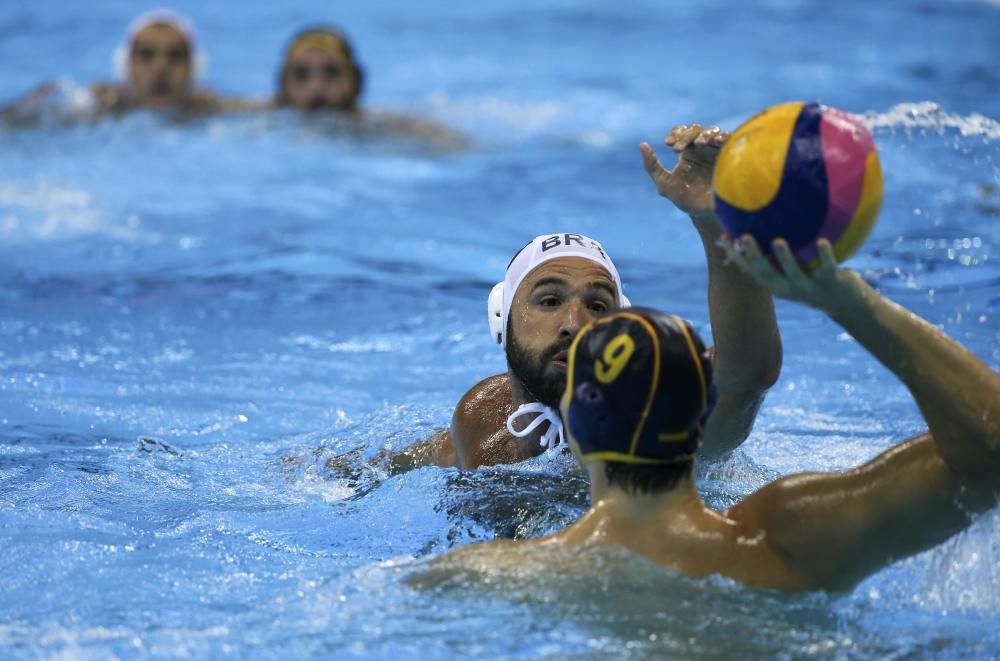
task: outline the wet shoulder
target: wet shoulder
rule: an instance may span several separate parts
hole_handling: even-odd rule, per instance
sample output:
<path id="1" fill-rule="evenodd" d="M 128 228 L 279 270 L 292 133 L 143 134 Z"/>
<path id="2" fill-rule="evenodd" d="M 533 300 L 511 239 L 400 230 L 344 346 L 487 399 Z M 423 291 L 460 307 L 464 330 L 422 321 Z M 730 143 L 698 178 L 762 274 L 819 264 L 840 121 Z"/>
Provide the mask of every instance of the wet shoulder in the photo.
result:
<path id="1" fill-rule="evenodd" d="M 462 467 L 471 468 L 483 465 L 517 461 L 516 457 L 496 456 L 498 451 L 509 446 L 509 434 L 506 430 L 506 421 L 513 408 L 509 378 L 506 373 L 486 378 L 475 385 L 463 396 L 456 407 L 451 426 L 452 439 Z"/>
<path id="2" fill-rule="evenodd" d="M 509 378 L 509 374 L 503 373 L 485 378 L 468 390 L 459 402 L 459 409 L 470 413 L 478 410 L 483 406 L 493 405 L 499 402 L 505 402 L 509 408 L 512 396 Z"/>
<path id="3" fill-rule="evenodd" d="M 820 521 L 802 505 L 804 495 L 814 491 L 813 484 L 829 479 L 831 475 L 820 473 L 802 473 L 784 477 L 768 484 L 724 512 L 722 516 L 732 523 L 734 571 L 730 575 L 748 584 L 791 591 L 814 590 L 832 586 L 829 572 L 821 569 L 824 564 L 824 555 L 838 546 L 836 539 L 826 539 L 823 533 L 826 520 Z M 813 500 L 806 495 L 805 501 Z"/>
<path id="4" fill-rule="evenodd" d="M 460 433 L 465 432 L 489 433 L 505 427 L 507 418 L 512 411 L 512 395 L 508 374 L 499 374 L 482 380 L 465 393 L 456 408 L 453 420 L 453 429 Z"/>

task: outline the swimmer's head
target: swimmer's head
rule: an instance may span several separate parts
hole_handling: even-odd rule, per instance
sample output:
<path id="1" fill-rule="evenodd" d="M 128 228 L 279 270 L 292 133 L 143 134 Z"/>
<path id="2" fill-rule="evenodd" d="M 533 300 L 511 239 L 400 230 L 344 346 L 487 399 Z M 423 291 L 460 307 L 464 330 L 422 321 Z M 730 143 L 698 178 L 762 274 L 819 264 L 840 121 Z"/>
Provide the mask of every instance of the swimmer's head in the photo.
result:
<path id="1" fill-rule="evenodd" d="M 710 354 L 693 328 L 685 320 L 647 308 L 633 308 L 601 316 L 579 332 L 570 349 L 567 383 L 560 405 L 568 440 L 583 464 L 602 461 L 616 473 L 627 475 L 632 467 L 648 481 L 658 473 L 668 474 L 670 466 L 679 466 L 688 473 L 706 421 L 714 407 L 716 399 Z M 642 490 L 642 481 L 626 480 L 626 484 Z"/>
<path id="2" fill-rule="evenodd" d="M 307 29 L 297 34 L 287 46 L 279 72 L 278 89 L 275 101 L 277 105 L 294 107 L 308 111 L 328 110 L 355 111 L 363 86 L 364 76 L 350 43 L 340 32 L 331 28 L 320 27 Z"/>
<path id="3" fill-rule="evenodd" d="M 125 84 L 130 101 L 135 104 L 159 108 L 183 102 L 190 93 L 195 78 L 202 73 L 203 61 L 198 50 L 193 26 L 185 17 L 167 10 L 156 10 L 137 17 L 129 26 L 125 40 L 115 52 L 115 69 L 118 76 Z"/>
<path id="4" fill-rule="evenodd" d="M 579 329 L 603 312 L 626 305 L 617 269 L 598 242 L 579 234 L 562 233 L 538 236 L 515 255 L 508 266 L 504 281 L 495 287 L 489 298 L 490 329 L 495 339 L 505 347 L 510 372 L 528 398 L 555 408 L 564 390 L 569 346 Z"/>

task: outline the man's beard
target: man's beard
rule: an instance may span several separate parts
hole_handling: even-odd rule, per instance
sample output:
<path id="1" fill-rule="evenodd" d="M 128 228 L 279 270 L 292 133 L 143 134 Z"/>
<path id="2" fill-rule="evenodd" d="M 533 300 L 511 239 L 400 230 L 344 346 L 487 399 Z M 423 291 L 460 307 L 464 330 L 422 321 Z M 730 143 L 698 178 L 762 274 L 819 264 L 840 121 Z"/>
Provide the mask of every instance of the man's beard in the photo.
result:
<path id="1" fill-rule="evenodd" d="M 526 395 L 530 398 L 552 408 L 558 407 L 566 386 L 566 373 L 561 371 L 546 375 L 546 368 L 550 367 L 553 359 L 557 354 L 568 349 L 572 340 L 558 341 L 537 355 L 532 353 L 517 341 L 514 335 L 508 331 L 507 346 L 507 359 L 509 368 L 513 376 L 520 384 Z"/>

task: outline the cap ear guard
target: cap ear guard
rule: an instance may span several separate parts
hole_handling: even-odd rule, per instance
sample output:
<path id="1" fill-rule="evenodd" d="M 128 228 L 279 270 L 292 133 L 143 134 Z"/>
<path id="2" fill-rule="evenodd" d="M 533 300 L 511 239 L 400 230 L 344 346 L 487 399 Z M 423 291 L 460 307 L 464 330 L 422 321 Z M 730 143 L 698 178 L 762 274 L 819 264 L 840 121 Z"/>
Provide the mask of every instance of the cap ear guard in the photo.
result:
<path id="1" fill-rule="evenodd" d="M 112 63 L 114 76 L 117 81 L 122 82 L 126 80 L 128 73 L 128 65 L 129 47 L 124 43 L 117 45 L 113 53 Z"/>
<path id="2" fill-rule="evenodd" d="M 488 298 L 488 319 L 491 335 L 497 344 L 502 344 L 503 334 L 503 322 L 502 318 L 503 300 L 504 284 L 501 282 L 495 285 L 491 291 Z"/>
<path id="3" fill-rule="evenodd" d="M 491 336 L 498 344 L 503 344 L 503 314 L 502 316 L 503 305 L 504 283 L 500 282 L 494 286 L 489 295 L 488 300 L 488 319 Z M 621 296 L 621 307 L 626 308 L 631 307 L 631 302 L 623 293 Z"/>

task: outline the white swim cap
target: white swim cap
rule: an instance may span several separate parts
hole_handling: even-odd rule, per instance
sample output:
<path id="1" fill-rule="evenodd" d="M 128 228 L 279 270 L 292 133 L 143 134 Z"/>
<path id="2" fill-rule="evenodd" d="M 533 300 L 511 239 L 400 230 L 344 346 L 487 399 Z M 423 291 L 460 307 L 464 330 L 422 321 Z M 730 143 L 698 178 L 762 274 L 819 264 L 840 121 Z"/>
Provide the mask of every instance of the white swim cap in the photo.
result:
<path id="1" fill-rule="evenodd" d="M 600 265 L 608 272 L 615 284 L 619 307 L 629 307 L 629 300 L 623 295 L 621 280 L 617 269 L 599 242 L 582 235 L 571 233 L 559 233 L 539 236 L 535 238 L 514 256 L 507 268 L 504 281 L 496 285 L 489 296 L 488 309 L 491 334 L 495 341 L 505 347 L 508 315 L 518 288 L 526 276 L 543 263 L 559 258 L 577 257 L 589 260 Z"/>
<path id="2" fill-rule="evenodd" d="M 198 47 L 197 36 L 193 23 L 184 16 L 172 10 L 166 9 L 155 9 L 144 13 L 133 19 L 127 27 L 123 41 L 115 49 L 113 55 L 113 72 L 116 79 L 123 82 L 128 78 L 128 61 L 133 41 L 139 32 L 152 25 L 159 24 L 166 24 L 172 27 L 182 34 L 188 42 L 191 48 L 193 68 L 193 80 L 198 81 L 204 76 L 206 68 L 206 61 L 204 55 Z"/>

